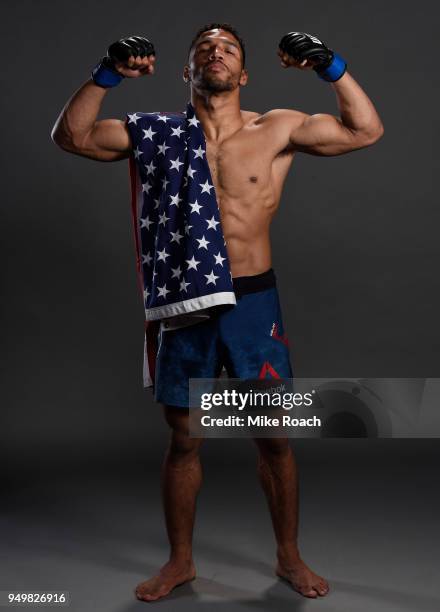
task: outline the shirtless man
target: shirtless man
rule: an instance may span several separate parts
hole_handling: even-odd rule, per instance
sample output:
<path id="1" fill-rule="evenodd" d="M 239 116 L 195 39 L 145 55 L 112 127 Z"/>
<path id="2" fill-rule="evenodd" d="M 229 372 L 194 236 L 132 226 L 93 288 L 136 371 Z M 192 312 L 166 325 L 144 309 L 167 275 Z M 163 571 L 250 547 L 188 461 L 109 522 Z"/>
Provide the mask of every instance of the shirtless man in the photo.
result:
<path id="1" fill-rule="evenodd" d="M 206 141 L 206 152 L 220 211 L 222 227 L 233 277 L 266 277 L 272 266 L 269 233 L 270 222 L 278 207 L 285 179 L 296 151 L 323 156 L 338 155 L 372 145 L 383 135 L 383 125 L 370 99 L 346 70 L 338 79 L 326 79 L 336 95 L 341 117 L 324 114 L 311 115 L 292 109 L 275 109 L 264 114 L 240 110 L 240 87 L 246 85 L 248 79 L 243 42 L 234 28 L 227 24 L 209 24 L 198 32 L 192 43 L 183 74 L 184 81 L 190 84 L 191 102 L 202 126 Z M 163 468 L 163 496 L 167 531 L 171 548 L 169 560 L 156 576 L 138 585 L 135 592 L 138 599 L 152 602 L 166 595 L 175 587 L 196 577 L 192 554 L 192 537 L 197 497 L 202 476 L 199 454 L 201 439 L 190 438 L 188 432 L 188 409 L 164 404 L 165 417 L 171 428 L 171 437 Z M 329 589 L 327 581 L 313 572 L 301 559 L 297 544 L 298 514 L 297 472 L 294 456 L 286 438 L 255 439 L 258 450 L 258 473 L 267 498 L 277 543 L 277 575 L 283 578 L 299 593 L 310 598 L 327 595 Z M 96 120 L 107 89 L 89 79 L 69 100 L 53 128 L 52 138 L 64 150 L 100 161 L 114 161 L 128 158 L 133 150 L 126 121 L 114 120 Z M 130 56 L 127 62 L 116 62 L 114 67 L 121 76 L 134 78 L 154 74 L 155 55 Z M 318 65 L 314 59 L 298 59 L 278 48 L 281 65 L 309 71 Z"/>

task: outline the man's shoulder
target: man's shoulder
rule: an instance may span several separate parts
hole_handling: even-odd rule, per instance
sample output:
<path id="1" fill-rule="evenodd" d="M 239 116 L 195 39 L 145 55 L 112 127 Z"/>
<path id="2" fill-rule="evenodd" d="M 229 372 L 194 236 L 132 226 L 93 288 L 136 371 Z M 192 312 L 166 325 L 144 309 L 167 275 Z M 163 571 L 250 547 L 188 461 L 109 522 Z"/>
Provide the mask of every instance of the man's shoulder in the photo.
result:
<path id="1" fill-rule="evenodd" d="M 303 122 L 306 115 L 304 112 L 294 109 L 289 109 L 277 108 L 275 109 L 271 109 L 263 113 L 259 114 L 257 121 L 259 123 L 274 123 L 285 120 Z"/>
<path id="2" fill-rule="evenodd" d="M 246 110 L 240 109 L 243 119 L 248 120 L 252 120 L 256 119 L 261 116 L 261 113 L 259 112 Z"/>

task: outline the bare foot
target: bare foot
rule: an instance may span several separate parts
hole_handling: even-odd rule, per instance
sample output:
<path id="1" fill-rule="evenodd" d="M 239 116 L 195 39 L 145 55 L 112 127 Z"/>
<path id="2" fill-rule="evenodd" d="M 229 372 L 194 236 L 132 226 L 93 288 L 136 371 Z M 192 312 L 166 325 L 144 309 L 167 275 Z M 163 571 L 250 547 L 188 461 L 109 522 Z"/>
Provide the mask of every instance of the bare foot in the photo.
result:
<path id="1" fill-rule="evenodd" d="M 174 562 L 168 562 L 162 567 L 157 575 L 148 580 L 137 585 L 135 592 L 137 599 L 145 601 L 154 601 L 165 596 L 177 586 L 194 579 L 196 575 L 194 565 L 192 562 L 185 564 L 178 564 Z"/>
<path id="2" fill-rule="evenodd" d="M 308 567 L 299 557 L 296 561 L 291 561 L 287 564 L 282 564 L 278 562 L 276 570 L 276 574 L 283 579 L 287 580 L 294 590 L 306 597 L 312 598 L 327 595 L 329 591 L 329 586 L 326 580 L 313 572 Z"/>

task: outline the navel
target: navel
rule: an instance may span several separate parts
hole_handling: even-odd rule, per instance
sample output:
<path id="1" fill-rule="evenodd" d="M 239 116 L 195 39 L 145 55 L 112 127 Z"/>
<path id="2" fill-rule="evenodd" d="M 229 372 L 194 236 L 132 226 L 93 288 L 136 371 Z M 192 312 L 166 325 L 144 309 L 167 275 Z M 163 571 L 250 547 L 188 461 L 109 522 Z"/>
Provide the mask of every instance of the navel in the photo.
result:
<path id="1" fill-rule="evenodd" d="M 255 176 L 250 176 L 250 181 L 254 183 L 256 183 L 258 180 L 259 179 Z"/>

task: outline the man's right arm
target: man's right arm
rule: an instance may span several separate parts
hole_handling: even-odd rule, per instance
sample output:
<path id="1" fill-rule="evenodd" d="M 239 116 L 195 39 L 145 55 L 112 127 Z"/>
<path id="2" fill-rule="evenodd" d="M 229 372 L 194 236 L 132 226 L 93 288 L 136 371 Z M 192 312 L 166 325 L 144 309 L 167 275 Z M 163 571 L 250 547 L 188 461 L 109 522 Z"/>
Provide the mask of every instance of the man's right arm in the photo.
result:
<path id="1" fill-rule="evenodd" d="M 102 103 L 107 91 L 124 77 L 133 78 L 154 74 L 155 57 L 153 47 L 147 39 L 136 36 L 121 40 L 113 44 L 109 49 L 117 47 L 120 53 L 125 52 L 126 58 L 114 61 L 112 65 L 111 86 L 106 82 L 102 83 L 95 75 L 78 89 L 68 101 L 56 121 L 51 133 L 52 140 L 63 149 L 69 152 L 92 159 L 100 161 L 115 161 L 127 158 L 130 154 L 132 147 L 130 136 L 125 121 L 114 119 L 97 120 Z"/>
<path id="2" fill-rule="evenodd" d="M 63 149 L 69 152 L 92 159 L 100 161 L 117 161 L 128 157 L 131 150 L 131 142 L 128 130 L 124 121 L 114 119 L 96 120 L 103 100 L 108 90 L 96 85 L 91 78 L 74 94 L 64 107 L 53 128 L 51 135 L 52 140 Z"/>

